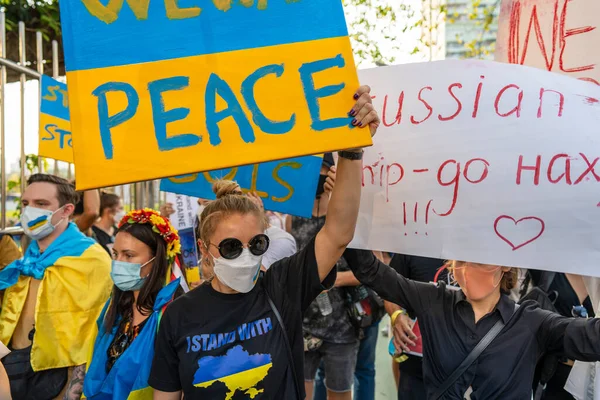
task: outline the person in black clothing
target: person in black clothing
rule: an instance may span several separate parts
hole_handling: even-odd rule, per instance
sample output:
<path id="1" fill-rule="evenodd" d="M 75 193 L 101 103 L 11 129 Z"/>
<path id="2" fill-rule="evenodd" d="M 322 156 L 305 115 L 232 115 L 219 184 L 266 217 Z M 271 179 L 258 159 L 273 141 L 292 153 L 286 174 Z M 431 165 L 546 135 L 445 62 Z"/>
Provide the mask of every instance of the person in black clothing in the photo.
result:
<path id="1" fill-rule="evenodd" d="M 112 255 L 111 248 L 114 242 L 115 237 L 116 226 L 125 215 L 125 214 L 122 202 L 119 196 L 111 193 L 102 193 L 100 200 L 100 218 L 96 221 L 92 227 L 95 239 L 108 253 Z"/>
<path id="2" fill-rule="evenodd" d="M 401 275 L 407 278 L 415 281 L 428 283 L 433 282 L 437 274 L 444 265 L 444 260 L 424 257 L 397 254 L 392 257 L 390 265 L 393 268 Z M 396 366 L 400 372 L 400 381 L 398 389 L 398 400 L 421 400 L 426 398 L 426 391 L 423 379 L 422 362 L 422 357 L 407 354 L 407 359 Z M 397 351 L 401 351 L 406 347 L 401 344 L 409 341 L 409 336 L 412 332 L 412 328 L 410 325 L 410 320 L 416 317 L 413 313 L 407 314 L 399 305 L 385 301 L 386 310 L 391 317 L 396 316 L 392 330 L 394 337 Z M 448 273 L 444 271 L 438 275 L 438 281 L 446 281 Z"/>
<path id="3" fill-rule="evenodd" d="M 513 288 L 516 282 L 516 270 L 506 267 L 453 261 L 449 265 L 449 269 L 460 286 L 460 290 L 449 289 L 444 282 L 435 285 L 409 280 L 375 258 L 370 251 L 348 250 L 345 256 L 352 270 L 360 281 L 374 290 L 384 299 L 400 305 L 416 315 L 422 328 L 423 350 L 423 373 L 428 399 L 462 399 L 467 392 L 471 391 L 470 399 L 531 399 L 533 379 L 537 361 L 543 353 L 561 353 L 574 360 L 600 361 L 600 319 L 569 318 L 541 309 L 535 301 L 524 301 L 519 308 L 505 293 Z M 449 385 L 447 390 L 437 393 L 444 385 L 447 379 L 459 366 L 480 341 L 496 324 L 505 324 L 499 334 L 467 370 Z"/>
<path id="4" fill-rule="evenodd" d="M 529 270 L 528 275 L 533 285 L 545 291 L 556 312 L 565 317 L 595 317 L 595 313 L 582 277 L 578 275 L 534 270 Z M 575 398 L 564 389 L 574 362 L 563 355 L 559 355 L 550 359 L 545 357 L 542 363 L 539 363 L 534 386 L 535 390 L 544 390 L 540 397 L 544 400 L 569 400 Z M 542 384 L 539 388 L 537 382 L 541 379 Z"/>
<path id="5" fill-rule="evenodd" d="M 235 194 L 238 184 L 228 181 L 216 182 L 214 188 L 217 200 L 210 202 L 202 212 L 199 238 L 203 263 L 214 272 L 213 279 L 176 300 L 166 309 L 160 324 L 149 383 L 155 390 L 154 399 L 193 399 L 251 398 L 256 399 L 304 399 L 302 314 L 318 294 L 332 286 L 336 277 L 334 267 L 353 237 L 359 210 L 362 170 L 362 150 L 339 151 L 340 158 L 326 221 L 319 233 L 297 254 L 274 263 L 265 274 L 260 274 L 261 258 L 268 248 L 268 237 L 264 234 L 268 221 L 262 210 L 246 196 Z M 355 96 L 357 102 L 351 113 L 357 126 L 368 126 L 374 135 L 380 120 L 372 107 L 369 87 L 361 87 Z"/>
<path id="6" fill-rule="evenodd" d="M 328 397 L 327 392 L 330 391 L 329 397 L 335 396 L 348 399 L 352 398 L 352 388 L 359 346 L 358 333 L 351 320 L 348 310 L 346 289 L 335 285 L 332 289 L 327 292 L 320 294 L 317 300 L 313 301 L 304 314 L 303 319 L 304 338 L 306 345 L 304 359 L 305 390 L 308 398 L 322 399 Z M 329 194 L 332 187 L 326 185 L 326 181 L 329 171 L 334 165 L 334 160 L 331 153 L 325 153 L 323 159 L 318 186 L 314 203 L 312 219 L 293 216 L 288 219 L 289 233 L 295 238 L 299 250 L 308 245 L 323 226 L 325 222 L 330 199 Z M 335 265 L 339 278 L 350 272 L 342 256 Z M 329 310 L 324 311 L 320 305 L 319 300 L 324 301 L 329 305 Z M 323 376 L 327 375 L 327 385 L 325 386 Z"/>

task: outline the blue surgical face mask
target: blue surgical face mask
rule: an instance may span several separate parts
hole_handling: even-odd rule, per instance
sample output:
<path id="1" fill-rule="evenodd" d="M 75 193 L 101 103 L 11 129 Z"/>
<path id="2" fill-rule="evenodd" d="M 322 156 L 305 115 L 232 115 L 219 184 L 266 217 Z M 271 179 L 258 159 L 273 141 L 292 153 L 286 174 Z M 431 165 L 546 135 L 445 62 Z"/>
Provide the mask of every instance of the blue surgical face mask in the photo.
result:
<path id="1" fill-rule="evenodd" d="M 150 263 L 156 258 L 154 257 L 144 264 L 124 262 L 124 261 L 113 260 L 112 262 L 111 277 L 115 285 L 122 291 L 136 291 L 141 289 L 147 277 L 140 277 L 141 268 Z"/>

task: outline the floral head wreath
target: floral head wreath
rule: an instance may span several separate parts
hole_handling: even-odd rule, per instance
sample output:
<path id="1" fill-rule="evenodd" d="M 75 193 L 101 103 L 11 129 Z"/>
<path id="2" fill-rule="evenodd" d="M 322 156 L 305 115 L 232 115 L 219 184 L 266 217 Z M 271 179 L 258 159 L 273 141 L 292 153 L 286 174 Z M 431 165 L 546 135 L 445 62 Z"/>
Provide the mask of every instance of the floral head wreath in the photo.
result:
<path id="1" fill-rule="evenodd" d="M 169 220 L 160 215 L 157 211 L 147 208 L 138 210 L 134 210 L 125 215 L 118 225 L 119 229 L 126 224 L 149 224 L 152 226 L 152 230 L 161 236 L 167 245 L 167 258 L 171 263 L 177 254 L 180 254 L 181 249 L 180 240 L 177 230 L 172 225 Z"/>

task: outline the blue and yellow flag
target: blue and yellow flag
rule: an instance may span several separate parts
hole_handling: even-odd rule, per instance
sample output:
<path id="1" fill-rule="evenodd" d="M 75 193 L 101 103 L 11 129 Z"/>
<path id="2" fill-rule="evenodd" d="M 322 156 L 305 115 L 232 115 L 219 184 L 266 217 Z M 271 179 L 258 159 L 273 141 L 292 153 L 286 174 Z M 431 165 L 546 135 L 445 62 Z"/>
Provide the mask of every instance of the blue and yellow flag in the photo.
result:
<path id="1" fill-rule="evenodd" d="M 309 218 L 312 214 L 314 202 L 322 161 L 322 156 L 306 156 L 284 160 L 267 162 L 253 165 L 174 177 L 161 180 L 160 189 L 164 191 L 212 200 L 216 197 L 212 190 L 212 185 L 216 180 L 223 179 L 236 181 L 244 192 L 253 192 L 263 199 L 265 210 Z"/>
<path id="2" fill-rule="evenodd" d="M 110 275 L 111 261 L 105 250 L 98 244 L 81 233 L 72 222 L 68 227 L 44 252 L 40 252 L 36 240 L 31 243 L 22 259 L 15 261 L 0 272 L 0 287 L 7 288 L 4 294 L 0 316 L 0 342 L 10 343 L 25 303 L 32 277 L 41 280 L 37 295 L 35 314 L 35 331 L 31 353 L 31 365 L 34 371 L 76 366 L 85 364 L 95 336 L 95 321 L 100 313 L 112 287 Z"/>
<path id="3" fill-rule="evenodd" d="M 266 377 L 273 365 L 271 355 L 267 354 L 250 354 L 239 345 L 229 350 L 225 355 L 219 356 L 209 356 L 201 358 L 198 363 L 198 368 L 194 376 L 193 385 L 199 388 L 210 388 L 216 381 L 220 382 L 226 386 L 231 394 L 235 393 L 235 389 L 239 388 L 252 396 L 262 392 L 254 387 Z"/>
<path id="4" fill-rule="evenodd" d="M 120 321 L 116 322 L 114 327 L 107 333 L 104 327 L 104 316 L 110 301 L 106 305 L 97 322 L 98 332 L 91 361 L 88 362 L 88 370 L 85 377 L 83 392 L 85 398 L 94 400 L 127 399 L 131 400 L 152 399 L 153 390 L 148 384 L 154 353 L 154 343 L 159 323 L 165 307 L 173 298 L 175 292 L 180 284 L 181 279 L 177 278 L 164 287 L 158 294 L 151 314 L 139 334 L 125 351 L 117 360 L 109 372 L 106 372 L 107 352 L 109 347 L 113 341 Z"/>
<path id="5" fill-rule="evenodd" d="M 76 179 L 81 189 L 99 187 L 292 158 L 346 148 L 364 147 L 372 143 L 368 129 L 352 129 L 349 113 L 354 103 L 353 96 L 359 85 L 341 0 L 216 0 L 200 2 L 124 1 L 79 0 L 60 2 L 70 105 L 70 115 L 75 147 Z"/>

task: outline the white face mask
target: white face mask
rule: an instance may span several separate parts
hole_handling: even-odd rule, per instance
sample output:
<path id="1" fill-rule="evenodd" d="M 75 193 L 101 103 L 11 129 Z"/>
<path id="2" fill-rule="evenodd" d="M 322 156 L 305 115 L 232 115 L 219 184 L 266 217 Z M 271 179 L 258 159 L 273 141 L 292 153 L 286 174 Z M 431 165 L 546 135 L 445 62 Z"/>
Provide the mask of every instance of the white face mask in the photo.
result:
<path id="1" fill-rule="evenodd" d="M 126 214 L 124 210 L 117 212 L 114 216 L 114 224 L 117 225 L 119 224 Z"/>
<path id="2" fill-rule="evenodd" d="M 235 291 L 242 293 L 247 293 L 251 291 L 257 282 L 262 262 L 262 256 L 256 256 L 251 253 L 249 249 L 244 248 L 242 254 L 235 259 L 229 260 L 222 257 L 217 258 L 213 257 L 214 263 L 214 272 L 217 278 L 223 283 Z"/>
<path id="3" fill-rule="evenodd" d="M 28 236 L 33 240 L 40 240 L 45 238 L 51 234 L 55 229 L 64 219 L 62 219 L 54 226 L 51 221 L 54 214 L 61 210 L 62 207 L 55 211 L 46 210 L 30 206 L 26 206 L 22 212 L 20 220 L 25 233 Z"/>

